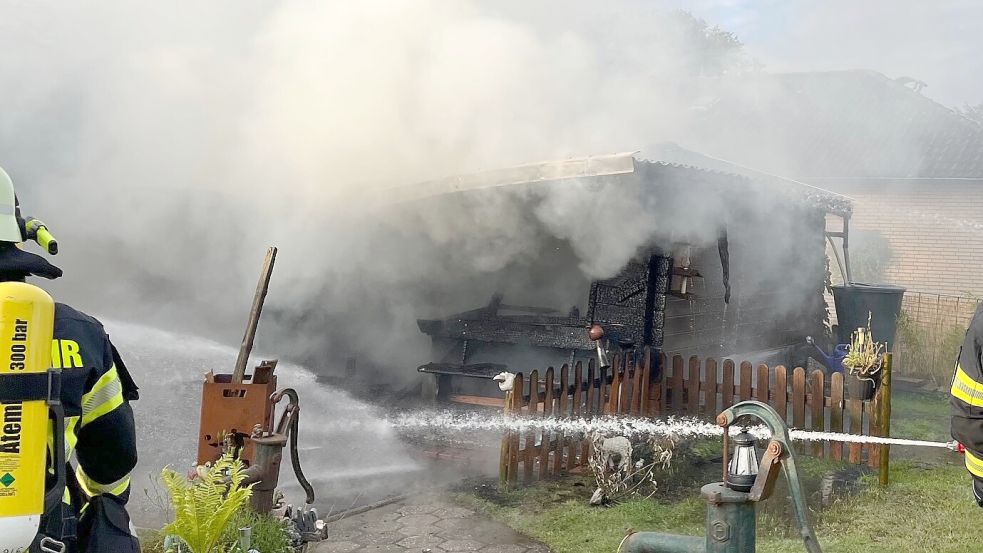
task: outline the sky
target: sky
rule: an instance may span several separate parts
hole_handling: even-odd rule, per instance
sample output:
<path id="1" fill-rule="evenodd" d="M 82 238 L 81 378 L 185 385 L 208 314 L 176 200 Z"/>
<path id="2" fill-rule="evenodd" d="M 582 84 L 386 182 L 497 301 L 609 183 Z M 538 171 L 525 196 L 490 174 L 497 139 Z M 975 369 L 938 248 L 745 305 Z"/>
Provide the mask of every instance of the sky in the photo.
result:
<path id="1" fill-rule="evenodd" d="M 983 42 L 979 30 L 983 28 L 983 3 L 973 0 L 945 0 L 932 2 L 915 0 L 697 0 L 672 4 L 736 34 L 746 46 L 748 53 L 758 59 L 769 71 L 819 71 L 845 69 L 873 69 L 894 78 L 906 75 L 927 83 L 924 94 L 950 107 L 983 104 L 983 57 L 980 53 Z"/>
<path id="2" fill-rule="evenodd" d="M 950 107 L 983 104 L 983 56 L 979 55 L 983 42 L 978 33 L 983 27 L 983 2 L 972 0 L 713 0 L 615 0 L 607 2 L 584 0 L 499 0 L 484 3 L 485 9 L 517 19 L 539 21 L 541 32 L 548 33 L 567 26 L 602 35 L 624 26 L 626 21 L 645 19 L 644 14 L 667 9 L 681 9 L 735 34 L 745 44 L 747 53 L 770 72 L 788 72 L 871 69 L 893 78 L 907 76 L 926 82 L 923 94 Z"/>

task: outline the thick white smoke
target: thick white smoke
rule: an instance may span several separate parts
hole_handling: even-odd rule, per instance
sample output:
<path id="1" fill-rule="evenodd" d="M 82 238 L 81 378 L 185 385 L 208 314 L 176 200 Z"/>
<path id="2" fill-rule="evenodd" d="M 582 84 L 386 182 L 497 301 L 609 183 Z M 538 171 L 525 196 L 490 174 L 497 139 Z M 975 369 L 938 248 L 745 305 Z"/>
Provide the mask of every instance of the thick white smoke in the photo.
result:
<path id="1" fill-rule="evenodd" d="M 102 0 L 75 6 L 57 2 L 8 2 L 0 7 L 0 163 L 14 178 L 27 211 L 48 220 L 62 242 L 66 277 L 51 288 L 61 298 L 85 310 L 170 324 L 232 340 L 241 330 L 265 245 L 278 244 L 281 252 L 269 306 L 283 315 L 282 337 L 294 322 L 305 329 L 283 344 L 262 344 L 267 351 L 321 352 L 332 337 L 383 353 L 408 352 L 399 362 L 411 367 L 428 345 L 413 319 L 479 304 L 503 283 L 480 278 L 505 270 L 542 283 L 544 275 L 523 273 L 522 267 L 568 246 L 576 255 L 576 266 L 560 266 L 549 302 L 561 306 L 583 278 L 611 276 L 661 228 L 630 195 L 596 195 L 577 182 L 524 211 L 521 196 L 486 197 L 459 210 L 410 214 L 370 206 L 364 193 L 447 175 L 537 160 L 641 149 L 666 140 L 687 143 L 689 126 L 712 101 L 723 76 L 754 70 L 741 50 L 688 17 L 630 2 L 602 10 L 580 4 L 552 9 L 448 0 L 125 3 Z"/>
<path id="2" fill-rule="evenodd" d="M 350 315 L 364 303 L 383 303 L 383 319 L 358 331 L 379 341 L 416 332 L 412 320 L 421 302 L 414 286 L 494 271 L 540 254 L 546 237 L 541 222 L 523 220 L 512 199 L 481 206 L 476 212 L 446 213 L 400 235 L 385 219 L 400 216 L 367 209 L 362 192 L 460 172 L 534 160 L 630 149 L 659 139 L 677 121 L 679 87 L 654 87 L 687 76 L 677 64 L 649 68 L 641 75 L 608 71 L 594 39 L 570 31 L 541 35 L 532 26 L 480 11 L 473 3 L 450 1 L 296 2 L 272 4 L 217 3 L 199 7 L 98 2 L 81 9 L 54 4 L 9 4 L 4 7 L 0 74 L 5 82 L 0 99 L 8 114 L 0 125 L 0 153 L 30 211 L 48 219 L 62 238 L 67 277 L 54 288 L 64 299 L 126 317 L 181 319 L 190 327 L 222 323 L 221 333 L 232 337 L 248 301 L 265 244 L 278 244 L 282 251 L 270 304 Z M 653 54 L 681 50 L 672 15 L 653 17 Z M 540 216 L 555 230 L 557 220 L 590 215 L 564 212 L 560 202 Z M 617 252 L 625 262 L 638 243 Z M 446 244 L 458 248 L 451 256 L 439 249 Z"/>

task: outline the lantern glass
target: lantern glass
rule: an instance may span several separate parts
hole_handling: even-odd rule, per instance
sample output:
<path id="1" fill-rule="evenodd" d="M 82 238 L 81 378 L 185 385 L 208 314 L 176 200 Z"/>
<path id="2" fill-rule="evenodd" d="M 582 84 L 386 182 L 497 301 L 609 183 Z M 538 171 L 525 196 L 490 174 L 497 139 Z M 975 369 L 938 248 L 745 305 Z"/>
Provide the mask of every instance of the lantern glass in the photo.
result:
<path id="1" fill-rule="evenodd" d="M 735 445 L 728 469 L 727 484 L 732 490 L 746 492 L 750 491 L 758 473 L 758 461 L 754 437 L 745 431 L 731 438 Z"/>

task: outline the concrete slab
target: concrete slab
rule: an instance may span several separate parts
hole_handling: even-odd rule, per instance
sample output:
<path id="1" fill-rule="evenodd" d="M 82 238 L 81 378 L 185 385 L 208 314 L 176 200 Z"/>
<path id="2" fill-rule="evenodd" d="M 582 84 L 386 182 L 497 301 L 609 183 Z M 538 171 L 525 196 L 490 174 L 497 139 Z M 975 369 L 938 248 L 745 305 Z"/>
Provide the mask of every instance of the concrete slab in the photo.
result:
<path id="1" fill-rule="evenodd" d="M 547 547 L 479 514 L 472 510 L 452 504 L 436 495 L 407 500 L 328 524 L 328 539 L 312 548 L 311 553 L 359 553 L 382 552 L 449 553 L 469 552 L 492 553 L 549 553 Z"/>

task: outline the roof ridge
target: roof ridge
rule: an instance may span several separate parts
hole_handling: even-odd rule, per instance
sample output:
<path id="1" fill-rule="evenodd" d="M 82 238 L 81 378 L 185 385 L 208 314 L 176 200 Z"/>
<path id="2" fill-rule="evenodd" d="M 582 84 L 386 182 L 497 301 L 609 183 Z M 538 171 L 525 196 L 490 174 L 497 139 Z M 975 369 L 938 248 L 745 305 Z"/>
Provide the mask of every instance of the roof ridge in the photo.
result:
<path id="1" fill-rule="evenodd" d="M 871 69 L 844 69 L 813 71 L 795 71 L 776 73 L 764 73 L 778 77 L 792 77 L 813 75 L 852 74 L 865 75 L 871 77 L 877 77 L 898 89 L 904 89 L 905 93 L 925 101 L 955 117 L 969 124 L 978 130 L 983 131 L 983 124 L 967 117 L 955 108 L 944 104 L 933 98 L 913 89 L 898 81 L 903 76 L 892 78 L 879 71 Z"/>

